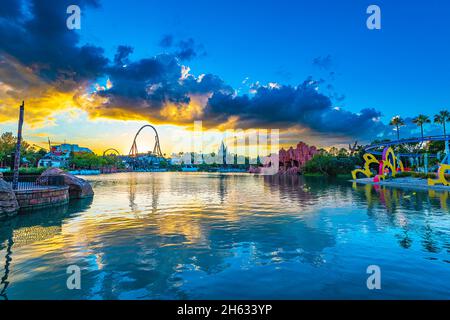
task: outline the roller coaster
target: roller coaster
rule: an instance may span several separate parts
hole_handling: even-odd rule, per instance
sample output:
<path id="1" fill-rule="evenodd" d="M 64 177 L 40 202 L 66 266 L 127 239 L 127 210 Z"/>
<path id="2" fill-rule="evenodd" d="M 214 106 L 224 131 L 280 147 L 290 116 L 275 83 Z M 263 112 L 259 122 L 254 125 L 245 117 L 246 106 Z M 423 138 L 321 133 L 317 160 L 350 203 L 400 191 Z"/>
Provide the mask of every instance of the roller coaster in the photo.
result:
<path id="1" fill-rule="evenodd" d="M 144 128 L 148 127 L 152 128 L 155 134 L 155 143 L 152 154 L 158 157 L 163 157 L 163 155 L 160 148 L 159 136 L 157 131 L 155 127 L 149 124 L 141 127 L 136 134 L 134 138 L 132 146 L 129 152 L 129 157 L 130 157 L 134 158 L 138 156 L 138 150 L 136 140 L 140 133 Z"/>
<path id="2" fill-rule="evenodd" d="M 441 154 L 406 153 L 397 153 L 398 158 L 399 157 L 416 158 L 420 157 L 433 158 L 438 158 L 441 163 L 449 163 L 449 153 L 448 141 L 450 141 L 450 135 L 437 135 L 433 136 L 414 137 L 397 140 L 391 141 L 386 141 L 373 144 L 364 147 L 364 151 L 376 155 L 382 155 L 383 150 L 384 148 L 399 145 L 413 143 L 418 143 L 434 141 L 445 141 L 445 151 L 443 154 L 444 157 L 441 160 Z"/>
<path id="3" fill-rule="evenodd" d="M 106 155 L 113 155 L 114 153 L 118 156 L 120 156 L 120 152 L 117 149 L 111 148 L 108 149 L 103 152 L 103 157 L 108 156 Z M 109 151 L 109 154 L 108 153 Z"/>
<path id="4" fill-rule="evenodd" d="M 139 153 L 138 154 L 137 142 L 136 142 L 139 135 L 144 128 L 148 127 L 152 128 L 155 134 L 155 143 L 153 149 L 152 155 L 159 157 L 163 157 L 160 146 L 159 137 L 158 133 L 155 127 L 149 124 L 142 126 L 137 132 L 133 140 L 132 146 L 129 152 L 128 157 L 130 158 L 134 158 L 138 157 Z M 117 149 L 113 148 L 107 148 L 103 153 L 103 157 L 110 155 L 114 155 L 124 157 Z"/>

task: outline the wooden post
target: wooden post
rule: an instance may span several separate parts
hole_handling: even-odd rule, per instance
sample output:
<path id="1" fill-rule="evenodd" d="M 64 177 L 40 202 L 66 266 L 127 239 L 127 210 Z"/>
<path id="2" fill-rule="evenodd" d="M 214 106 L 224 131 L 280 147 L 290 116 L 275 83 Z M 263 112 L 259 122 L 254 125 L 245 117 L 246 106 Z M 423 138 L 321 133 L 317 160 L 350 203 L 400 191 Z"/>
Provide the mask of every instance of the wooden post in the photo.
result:
<path id="1" fill-rule="evenodd" d="M 20 165 L 20 150 L 22 139 L 22 129 L 24 118 L 24 102 L 23 100 L 21 107 L 20 105 L 20 110 L 18 128 L 17 141 L 15 155 L 14 161 L 13 182 L 12 188 L 15 190 L 19 189 L 18 188 L 19 169 Z"/>

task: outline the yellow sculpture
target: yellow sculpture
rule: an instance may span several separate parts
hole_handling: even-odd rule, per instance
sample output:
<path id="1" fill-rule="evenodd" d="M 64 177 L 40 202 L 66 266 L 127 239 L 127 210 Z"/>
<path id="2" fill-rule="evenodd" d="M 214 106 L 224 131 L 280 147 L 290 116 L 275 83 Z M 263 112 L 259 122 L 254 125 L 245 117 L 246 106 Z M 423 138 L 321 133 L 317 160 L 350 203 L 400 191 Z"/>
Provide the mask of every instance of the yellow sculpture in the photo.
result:
<path id="1" fill-rule="evenodd" d="M 391 147 L 387 147 L 383 150 L 382 161 L 378 161 L 375 156 L 369 153 L 365 153 L 363 157 L 365 161 L 364 165 L 364 169 L 356 169 L 352 171 L 352 177 L 355 181 L 357 178 L 357 174 L 360 173 L 364 174 L 367 178 L 371 178 L 372 174 L 370 170 L 370 164 L 379 164 L 378 171 L 380 172 L 376 175 L 377 181 L 379 181 L 386 178 L 385 171 L 387 168 L 391 173 L 392 177 L 395 177 L 397 170 L 397 166 L 403 173 L 404 167 L 402 161 L 396 157 L 394 152 Z"/>
<path id="2" fill-rule="evenodd" d="M 435 185 L 438 184 L 442 184 L 445 186 L 449 186 L 450 184 L 450 182 L 446 179 L 445 175 L 445 171 L 450 170 L 450 165 L 446 164 L 441 164 L 439 167 L 437 174 L 437 178 L 436 179 L 432 179 L 428 178 L 427 182 L 429 186 Z"/>
<path id="3" fill-rule="evenodd" d="M 401 172 L 405 171 L 404 170 L 404 167 L 402 161 L 396 157 L 394 152 L 392 148 L 390 147 L 389 147 L 384 149 L 382 157 L 383 161 L 383 164 L 379 174 L 384 176 L 385 170 L 386 168 L 390 170 L 392 177 L 395 177 L 397 170 L 397 164 Z"/>
<path id="4" fill-rule="evenodd" d="M 367 153 L 363 155 L 363 159 L 365 160 L 364 167 L 364 169 L 356 169 L 352 171 L 352 177 L 355 181 L 357 178 L 357 173 L 361 173 L 365 175 L 368 179 L 369 178 L 373 175 L 372 174 L 370 170 L 370 165 L 373 164 L 379 164 L 379 162 L 375 157 L 375 156 L 369 153 Z"/>

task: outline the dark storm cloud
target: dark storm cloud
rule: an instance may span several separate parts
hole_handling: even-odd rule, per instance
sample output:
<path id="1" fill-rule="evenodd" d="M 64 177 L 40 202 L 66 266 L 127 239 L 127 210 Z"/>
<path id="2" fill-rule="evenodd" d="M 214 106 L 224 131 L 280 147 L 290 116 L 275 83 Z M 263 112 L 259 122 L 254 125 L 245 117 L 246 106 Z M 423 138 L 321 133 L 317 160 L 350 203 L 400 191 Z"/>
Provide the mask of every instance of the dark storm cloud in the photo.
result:
<path id="1" fill-rule="evenodd" d="M 262 86 L 258 87 L 254 96 L 235 96 L 231 94 L 215 93 L 211 98 L 206 109 L 206 118 L 219 123 L 227 120 L 228 115 L 235 115 L 239 117 L 239 124 L 243 127 L 287 127 L 300 125 L 321 133 L 365 137 L 385 131 L 385 125 L 379 121 L 380 113 L 373 109 L 363 109 L 358 114 L 332 107 L 331 99 L 317 91 L 317 83 L 309 79 L 297 87 L 285 86 L 278 86 L 274 87 Z"/>
<path id="2" fill-rule="evenodd" d="M 61 82 L 72 80 L 76 82 L 93 79 L 103 73 L 108 61 L 104 56 L 102 48 L 89 45 L 78 47 L 79 37 L 77 33 L 67 29 L 66 24 L 67 15 L 65 9 L 74 2 L 70 0 L 35 0 L 27 2 L 29 14 L 22 13 L 20 1 L 4 0 L 0 7 L 10 8 L 1 14 L 8 19 L 0 19 L 0 51 L 13 57 L 23 64 L 31 67 L 40 76 L 49 81 L 57 80 Z M 76 2 L 81 8 L 98 5 L 97 1 L 91 0 L 81 0 Z"/>
<path id="3" fill-rule="evenodd" d="M 143 59 L 133 62 L 128 61 L 125 66 L 121 63 L 117 63 L 113 66 L 108 67 L 106 72 L 113 85 L 111 89 L 97 93 L 109 99 L 104 107 L 122 107 L 130 105 L 135 111 L 138 107 L 141 113 L 148 114 L 153 113 L 163 107 L 166 103 L 183 104 L 189 103 L 190 99 L 189 95 L 196 94 L 205 94 L 222 90 L 231 92 L 232 88 L 226 85 L 219 77 L 209 74 L 196 78 L 191 75 L 187 75 L 181 80 L 182 68 L 177 57 L 169 54 L 162 54 L 151 58 Z M 120 46 L 116 54 L 116 59 L 121 61 L 128 56 L 131 51 L 129 47 Z"/>
<path id="4" fill-rule="evenodd" d="M 175 102 L 186 102 L 186 98 L 178 81 L 181 74 L 181 67 L 174 56 L 166 54 L 129 63 L 125 66 L 117 65 L 108 68 L 107 73 L 114 86 L 102 94 L 111 98 L 111 103 L 114 103 L 116 99 L 124 98 L 129 99 L 134 99 L 147 102 L 153 107 L 160 108 L 163 103 L 168 101 Z M 120 55 L 121 50 L 120 46 L 116 56 Z"/>
<path id="5" fill-rule="evenodd" d="M 321 93 L 317 89 L 325 83 L 309 79 L 297 86 L 288 86 L 276 84 L 262 85 L 252 85 L 253 95 L 236 95 L 235 90 L 216 75 L 206 74 L 195 78 L 181 62 L 205 55 L 203 47 L 190 38 L 176 41 L 172 35 L 166 35 L 159 44 L 168 49 L 168 53 L 133 61 L 130 57 L 134 48 L 125 45 L 119 46 L 112 62 L 106 58 L 102 48 L 89 45 L 80 46 L 78 33 L 66 28 L 66 7 L 72 4 L 72 0 L 30 0 L 27 6 L 29 12 L 23 13 L 20 1 L 2 0 L 0 18 L 0 81 L 15 88 L 24 83 L 30 87 L 43 81 L 50 84 L 61 92 L 81 87 L 89 88 L 85 83 L 96 83 L 101 78 L 109 78 L 112 84 L 91 95 L 105 98 L 93 105 L 85 106 L 86 110 L 94 115 L 126 118 L 138 115 L 143 118 L 154 119 L 164 122 L 191 123 L 191 118 L 175 119 L 173 113 L 164 113 L 164 108 L 169 104 L 181 113 L 188 108 L 193 96 L 199 96 L 206 101 L 202 108 L 200 118 L 208 127 L 217 126 L 233 119 L 236 126 L 242 128 L 274 128 L 287 129 L 294 126 L 306 127 L 322 135 L 365 137 L 381 132 L 386 132 L 386 126 L 379 121 L 380 113 L 373 109 L 364 109 L 356 113 L 332 107 L 334 101 L 340 101 L 335 97 Z M 14 83 L 21 75 L 14 76 L 15 70 L 21 70 L 16 65 L 16 61 L 39 78 L 29 77 Z M 328 69 L 332 57 L 315 58 L 315 64 Z M 99 5 L 96 0 L 76 1 L 82 8 Z M 197 117 L 199 113 L 193 112 L 193 117 Z"/>
<path id="6" fill-rule="evenodd" d="M 119 46 L 116 53 L 114 57 L 114 63 L 119 66 L 121 66 L 125 65 L 129 63 L 129 58 L 128 60 L 129 55 L 133 53 L 134 49 L 132 47 L 128 46 L 120 45 L 122 46 Z"/>
<path id="7" fill-rule="evenodd" d="M 170 34 L 165 34 L 161 39 L 159 43 L 160 47 L 167 49 L 173 49 L 172 55 L 173 54 L 179 59 L 183 61 L 191 60 L 197 57 L 201 57 L 207 55 L 203 45 L 197 44 L 193 38 L 189 38 L 176 41 L 174 36 Z"/>
<path id="8" fill-rule="evenodd" d="M 196 46 L 195 41 L 191 38 L 188 39 L 179 41 L 178 45 L 178 49 L 175 53 L 177 57 L 181 60 L 190 60 L 194 58 L 198 55 L 197 50 L 200 47 Z"/>
<path id="9" fill-rule="evenodd" d="M 173 35 L 167 34 L 168 35 L 164 35 L 160 41 L 159 44 L 162 48 L 169 48 L 173 45 L 174 39 Z"/>
<path id="10" fill-rule="evenodd" d="M 0 17 L 7 18 L 16 18 L 20 15 L 21 9 L 21 1 L 17 0 L 3 0 L 0 6 Z"/>

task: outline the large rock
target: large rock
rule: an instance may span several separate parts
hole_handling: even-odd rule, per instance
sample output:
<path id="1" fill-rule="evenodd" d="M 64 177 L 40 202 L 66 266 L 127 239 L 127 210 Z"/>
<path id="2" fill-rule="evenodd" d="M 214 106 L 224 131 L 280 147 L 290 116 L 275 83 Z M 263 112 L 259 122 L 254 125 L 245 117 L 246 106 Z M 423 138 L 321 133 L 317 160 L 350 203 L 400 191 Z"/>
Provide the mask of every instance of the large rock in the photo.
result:
<path id="1" fill-rule="evenodd" d="M 294 150 L 293 146 L 286 150 L 282 147 L 279 151 L 279 174 L 283 174 L 296 175 L 304 168 L 305 164 L 313 158 L 313 156 L 319 153 L 315 146 L 309 146 L 303 142 L 299 142 Z M 269 163 L 265 163 L 260 167 L 249 167 L 249 173 L 262 173 L 266 167 L 267 169 L 271 164 L 269 160 Z"/>
<path id="2" fill-rule="evenodd" d="M 0 177 L 0 217 L 9 216 L 16 214 L 19 208 L 19 207 L 15 194 L 10 185 L 2 179 Z"/>
<path id="3" fill-rule="evenodd" d="M 40 177 L 38 178 L 37 182 L 44 185 L 48 184 L 49 177 L 60 176 L 64 178 L 64 184 L 69 186 L 69 194 L 71 199 L 76 199 L 92 197 L 94 194 L 93 190 L 91 186 L 88 182 L 83 179 L 79 178 L 60 169 L 56 168 L 50 168 L 42 173 Z"/>

